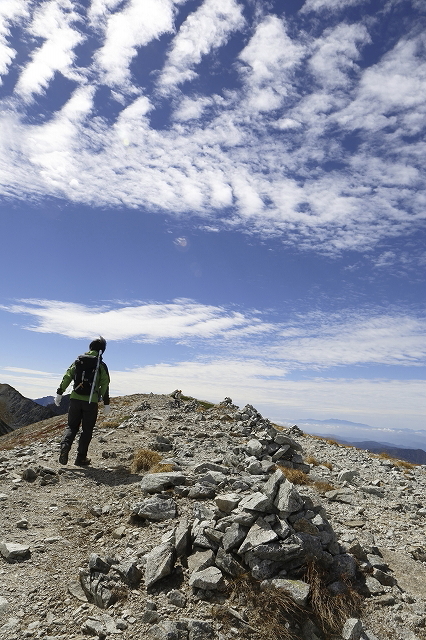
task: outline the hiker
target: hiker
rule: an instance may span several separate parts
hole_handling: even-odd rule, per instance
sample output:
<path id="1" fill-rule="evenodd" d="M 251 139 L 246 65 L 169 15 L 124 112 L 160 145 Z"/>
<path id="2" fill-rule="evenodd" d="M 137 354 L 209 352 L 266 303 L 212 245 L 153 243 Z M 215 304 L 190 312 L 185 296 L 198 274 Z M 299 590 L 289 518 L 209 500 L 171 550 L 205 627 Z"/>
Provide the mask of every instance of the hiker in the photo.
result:
<path id="1" fill-rule="evenodd" d="M 182 392 L 182 390 L 177 389 L 171 393 L 170 396 L 174 399 L 174 403 L 171 405 L 177 408 L 180 408 L 181 404 Z"/>
<path id="2" fill-rule="evenodd" d="M 74 363 L 67 370 L 57 391 L 55 403 L 59 407 L 63 394 L 71 382 L 74 382 L 71 394 L 68 415 L 68 425 L 61 440 L 60 449 L 59 464 L 67 465 L 69 452 L 81 425 L 82 430 L 79 438 L 75 465 L 86 466 L 90 464 L 90 460 L 87 456 L 88 449 L 98 414 L 98 403 L 102 397 L 104 405 L 104 412 L 108 414 L 110 410 L 109 385 L 110 380 L 107 366 L 102 360 L 102 355 L 106 348 L 106 340 L 101 336 L 90 343 L 88 352 L 78 357 Z"/>

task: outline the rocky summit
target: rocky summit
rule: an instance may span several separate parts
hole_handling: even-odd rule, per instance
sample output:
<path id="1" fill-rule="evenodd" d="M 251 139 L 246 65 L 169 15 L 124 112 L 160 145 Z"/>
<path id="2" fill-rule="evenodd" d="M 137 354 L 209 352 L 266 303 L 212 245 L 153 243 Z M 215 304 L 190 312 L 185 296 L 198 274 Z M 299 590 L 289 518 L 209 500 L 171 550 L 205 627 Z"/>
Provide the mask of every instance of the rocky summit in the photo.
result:
<path id="1" fill-rule="evenodd" d="M 305 434 L 296 426 L 289 429 L 273 424 L 252 406 L 236 407 L 229 397 L 216 406 L 187 397 L 179 407 L 166 395 L 139 394 L 113 399 L 109 416 L 99 418 L 90 448 L 91 466 L 82 468 L 58 463 L 59 441 L 65 418 L 55 418 L 0 436 L 0 639 L 40 638 L 44 640 L 82 640 L 88 637 L 166 640 L 298 639 L 303 640 L 426 640 L 426 468 Z"/>

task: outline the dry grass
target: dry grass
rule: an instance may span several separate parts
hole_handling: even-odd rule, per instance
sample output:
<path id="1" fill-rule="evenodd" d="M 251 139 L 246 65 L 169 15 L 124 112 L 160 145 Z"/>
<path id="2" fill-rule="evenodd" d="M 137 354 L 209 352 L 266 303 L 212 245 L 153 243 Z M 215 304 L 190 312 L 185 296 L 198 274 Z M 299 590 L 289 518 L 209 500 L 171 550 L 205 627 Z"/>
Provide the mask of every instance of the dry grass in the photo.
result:
<path id="1" fill-rule="evenodd" d="M 331 472 L 333 468 L 333 467 L 332 463 L 328 462 L 322 462 L 320 463 L 323 467 L 324 466 L 330 470 Z"/>
<path id="2" fill-rule="evenodd" d="M 331 484 L 325 481 L 315 481 L 311 484 L 321 493 L 325 493 L 327 492 L 335 489 L 335 487 Z"/>
<path id="3" fill-rule="evenodd" d="M 382 452 L 376 456 L 381 459 L 385 459 L 389 460 L 396 466 L 407 470 L 411 470 L 417 467 L 418 465 L 409 462 L 404 460 L 399 459 L 386 452 Z"/>
<path id="4" fill-rule="evenodd" d="M 318 626 L 320 626 L 326 635 L 330 633 L 340 633 L 346 620 L 351 617 L 359 617 L 361 606 L 363 601 L 362 596 L 352 589 L 349 583 L 346 583 L 346 590 L 342 593 L 334 595 L 327 589 L 324 579 L 324 573 L 315 562 L 311 562 L 308 566 L 305 578 L 309 584 L 311 589 L 309 598 L 311 607 L 316 619 Z"/>
<path id="5" fill-rule="evenodd" d="M 148 449 L 139 449 L 134 455 L 130 467 L 131 473 L 136 473 L 142 470 L 145 471 L 151 470 L 155 465 L 158 465 L 162 457 L 159 453 Z"/>
<path id="6" fill-rule="evenodd" d="M 277 468 L 281 470 L 288 480 L 294 484 L 301 485 L 310 485 L 311 481 L 308 475 L 302 471 L 294 469 L 290 469 L 280 465 L 277 465 Z"/>
<path id="7" fill-rule="evenodd" d="M 164 464 L 160 462 L 149 469 L 150 473 L 155 473 L 170 472 L 174 470 L 174 465 L 172 464 Z"/>
<path id="8" fill-rule="evenodd" d="M 306 463 L 315 466 L 319 466 L 320 464 L 320 462 L 313 456 L 308 456 L 305 460 Z"/>
<path id="9" fill-rule="evenodd" d="M 296 604 L 289 594 L 280 589 L 269 589 L 265 591 L 260 591 L 260 583 L 251 578 L 247 573 L 233 582 L 230 597 L 230 605 L 235 605 L 238 610 L 244 609 L 248 617 L 247 624 L 242 624 L 240 637 L 244 637 L 244 628 L 246 628 L 251 638 L 255 637 L 260 640 L 298 640 L 300 636 L 296 630 L 306 618 L 306 612 L 304 608 Z M 220 614 L 216 609 L 215 614 L 221 616 L 224 623 L 229 622 L 231 626 L 235 626 L 235 618 L 226 613 L 226 608 L 221 608 Z"/>
<path id="10" fill-rule="evenodd" d="M 333 439 L 328 438 L 324 440 L 328 443 L 328 444 L 336 446 L 340 446 L 340 444 L 334 439 Z"/>

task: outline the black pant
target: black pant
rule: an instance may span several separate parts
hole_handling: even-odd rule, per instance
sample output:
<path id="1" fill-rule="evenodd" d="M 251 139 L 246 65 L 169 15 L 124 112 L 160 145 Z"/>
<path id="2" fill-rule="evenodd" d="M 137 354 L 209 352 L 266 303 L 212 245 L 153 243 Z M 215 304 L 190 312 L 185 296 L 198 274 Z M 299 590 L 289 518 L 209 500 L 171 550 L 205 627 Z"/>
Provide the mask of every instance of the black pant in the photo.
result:
<path id="1" fill-rule="evenodd" d="M 77 453 L 80 458 L 86 458 L 89 445 L 92 438 L 93 430 L 96 422 L 98 411 L 98 404 L 95 402 L 90 403 L 86 401 L 75 399 L 70 400 L 68 415 L 68 425 L 65 431 L 61 442 L 61 446 L 70 449 L 81 425 L 82 431 L 79 440 Z"/>

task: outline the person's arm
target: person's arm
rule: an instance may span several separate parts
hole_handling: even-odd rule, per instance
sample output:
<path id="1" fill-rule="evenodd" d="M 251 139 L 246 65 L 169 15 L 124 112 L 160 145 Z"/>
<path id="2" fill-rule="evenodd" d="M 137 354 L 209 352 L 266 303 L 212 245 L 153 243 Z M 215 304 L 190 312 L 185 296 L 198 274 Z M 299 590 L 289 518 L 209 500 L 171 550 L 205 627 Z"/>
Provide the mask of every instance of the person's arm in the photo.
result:
<path id="1" fill-rule="evenodd" d="M 104 405 L 110 405 L 109 388 L 110 379 L 107 366 L 103 361 L 100 368 L 99 389 L 99 393 L 103 400 Z"/>
<path id="2" fill-rule="evenodd" d="M 67 370 L 57 390 L 57 394 L 62 395 L 66 390 L 74 378 L 75 372 L 75 363 L 73 363 Z"/>

